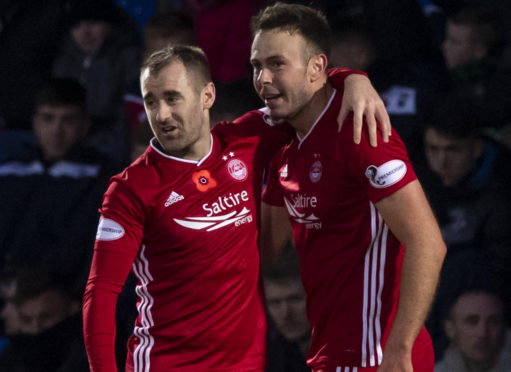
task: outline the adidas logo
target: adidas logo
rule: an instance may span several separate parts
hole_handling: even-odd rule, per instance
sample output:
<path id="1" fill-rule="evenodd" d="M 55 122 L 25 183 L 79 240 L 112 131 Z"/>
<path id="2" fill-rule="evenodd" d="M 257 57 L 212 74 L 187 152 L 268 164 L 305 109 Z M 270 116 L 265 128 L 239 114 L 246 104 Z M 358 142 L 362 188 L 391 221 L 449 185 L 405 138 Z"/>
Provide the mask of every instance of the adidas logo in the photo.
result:
<path id="1" fill-rule="evenodd" d="M 183 196 L 179 194 L 174 191 L 172 191 L 170 195 L 166 201 L 164 205 L 167 207 L 179 201 L 184 199 L 184 196 Z"/>

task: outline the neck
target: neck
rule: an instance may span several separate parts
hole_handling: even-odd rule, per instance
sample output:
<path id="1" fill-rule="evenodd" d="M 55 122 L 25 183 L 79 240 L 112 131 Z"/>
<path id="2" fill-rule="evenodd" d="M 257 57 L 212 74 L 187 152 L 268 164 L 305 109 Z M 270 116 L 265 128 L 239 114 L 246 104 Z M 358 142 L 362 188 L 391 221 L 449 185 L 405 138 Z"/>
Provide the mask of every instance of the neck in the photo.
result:
<path id="1" fill-rule="evenodd" d="M 302 138 L 307 134 L 316 120 L 328 103 L 332 93 L 333 93 L 333 87 L 326 81 L 312 96 L 312 98 L 292 117 L 287 120 L 296 131 L 299 137 Z"/>

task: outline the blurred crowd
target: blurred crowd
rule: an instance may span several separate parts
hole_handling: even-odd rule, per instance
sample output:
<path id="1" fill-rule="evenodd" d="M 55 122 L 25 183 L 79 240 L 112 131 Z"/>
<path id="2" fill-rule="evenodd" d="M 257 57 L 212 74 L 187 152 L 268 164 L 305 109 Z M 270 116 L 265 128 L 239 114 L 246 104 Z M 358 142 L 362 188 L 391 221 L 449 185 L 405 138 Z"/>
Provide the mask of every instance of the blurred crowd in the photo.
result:
<path id="1" fill-rule="evenodd" d="M 107 0 L 4 0 L 0 5 L 0 221 L 0 304 L 1 308 L 0 371 L 50 371 L 89 370 L 81 336 L 80 303 L 91 260 L 101 199 L 110 177 L 128 165 L 145 150 L 152 135 L 146 119 L 139 86 L 139 68 L 143 58 L 167 44 L 198 44 L 207 54 L 218 95 L 212 111 L 212 122 L 229 121 L 261 105 L 251 85 L 249 18 L 270 1 L 254 0 L 111 1 Z M 292 2 L 318 6 L 327 13 L 333 32 L 330 65 L 365 71 L 384 100 L 394 130 L 401 136 L 438 220 L 448 250 L 435 302 L 426 325 L 434 342 L 438 371 L 506 371 L 511 362 L 511 287 L 511 93 L 511 3 L 495 0 L 319 0 Z M 268 371 L 306 371 L 305 358 L 310 331 L 305 314 L 304 295 L 292 241 L 273 267 L 262 268 L 270 322 Z M 119 307 L 119 359 L 125 352 L 125 341 L 135 315 L 133 292 L 127 289 Z"/>

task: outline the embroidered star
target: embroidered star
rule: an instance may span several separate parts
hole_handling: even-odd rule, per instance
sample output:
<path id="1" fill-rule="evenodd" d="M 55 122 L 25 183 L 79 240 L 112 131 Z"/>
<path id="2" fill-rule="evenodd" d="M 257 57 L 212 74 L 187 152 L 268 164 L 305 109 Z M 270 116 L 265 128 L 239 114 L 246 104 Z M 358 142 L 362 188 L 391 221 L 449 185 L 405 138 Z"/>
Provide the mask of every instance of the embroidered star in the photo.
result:
<path id="1" fill-rule="evenodd" d="M 225 154 L 222 158 L 225 162 L 228 158 Z"/>
<path id="2" fill-rule="evenodd" d="M 232 157 L 234 157 L 234 152 L 229 152 L 229 156 Z"/>

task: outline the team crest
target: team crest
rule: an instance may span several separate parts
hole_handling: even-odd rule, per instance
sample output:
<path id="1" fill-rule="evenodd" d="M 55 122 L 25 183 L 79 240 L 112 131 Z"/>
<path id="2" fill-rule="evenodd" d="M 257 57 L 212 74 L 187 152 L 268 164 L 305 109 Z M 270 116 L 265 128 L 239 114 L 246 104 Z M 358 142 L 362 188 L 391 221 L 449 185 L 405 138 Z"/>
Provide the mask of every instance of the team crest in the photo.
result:
<path id="1" fill-rule="evenodd" d="M 310 168 L 309 175 L 311 182 L 315 183 L 319 181 L 321 179 L 322 173 L 322 163 L 318 160 L 312 164 Z"/>
<path id="2" fill-rule="evenodd" d="M 245 163 L 238 159 L 231 159 L 227 164 L 227 169 L 229 173 L 232 178 L 238 181 L 244 181 L 247 179 L 248 175 L 248 170 L 245 164 Z"/>

